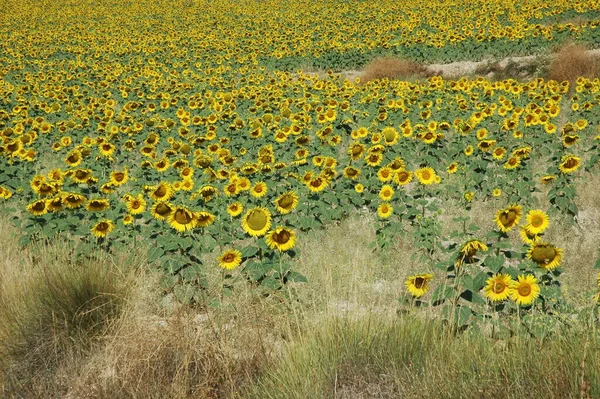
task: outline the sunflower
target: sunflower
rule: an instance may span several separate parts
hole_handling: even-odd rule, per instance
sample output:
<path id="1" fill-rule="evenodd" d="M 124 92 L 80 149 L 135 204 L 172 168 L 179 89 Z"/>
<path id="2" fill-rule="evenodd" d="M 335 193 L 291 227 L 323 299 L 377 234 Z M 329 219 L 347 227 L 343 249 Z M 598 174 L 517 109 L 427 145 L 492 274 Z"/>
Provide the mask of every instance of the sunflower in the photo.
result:
<path id="1" fill-rule="evenodd" d="M 206 202 L 207 202 L 211 200 L 216 196 L 218 195 L 219 191 L 217 187 L 210 185 L 204 185 L 198 190 L 197 194 Z"/>
<path id="2" fill-rule="evenodd" d="M 174 192 L 172 187 L 169 182 L 160 182 L 157 186 L 151 187 L 150 196 L 153 200 L 162 202 L 167 201 L 172 197 Z"/>
<path id="3" fill-rule="evenodd" d="M 555 180 L 556 180 L 557 176 L 555 175 L 544 175 L 540 180 L 542 184 L 546 185 L 550 183 Z"/>
<path id="4" fill-rule="evenodd" d="M 88 169 L 78 169 L 70 171 L 69 172 L 69 176 L 72 180 L 73 181 L 78 184 L 85 184 L 92 176 L 92 171 Z"/>
<path id="5" fill-rule="evenodd" d="M 101 144 L 99 148 L 100 150 L 101 155 L 102 155 L 105 157 L 110 157 L 114 152 L 116 148 L 113 144 L 106 142 L 102 144 Z"/>
<path id="6" fill-rule="evenodd" d="M 447 166 L 447 171 L 449 174 L 453 174 L 457 172 L 458 170 L 458 164 L 457 162 L 453 162 Z"/>
<path id="7" fill-rule="evenodd" d="M 348 152 L 350 156 L 351 160 L 357 160 L 361 159 L 364 154 L 366 149 L 365 145 L 359 142 L 355 142 L 350 145 Z"/>
<path id="8" fill-rule="evenodd" d="M 196 227 L 206 227 L 212 224 L 213 224 L 216 219 L 215 215 L 212 214 L 206 211 L 195 212 L 196 219 L 197 217 Z"/>
<path id="9" fill-rule="evenodd" d="M 13 194 L 12 191 L 4 187 L 0 186 L 0 199 L 9 199 L 11 198 Z"/>
<path id="10" fill-rule="evenodd" d="M 345 177 L 350 179 L 353 180 L 357 179 L 360 175 L 361 173 L 360 169 L 355 168 L 351 166 L 349 166 L 344 169 L 343 173 Z"/>
<path id="11" fill-rule="evenodd" d="M 511 170 L 516 169 L 521 164 L 521 160 L 520 156 L 512 155 L 506 162 L 503 166 L 504 169 Z"/>
<path id="12" fill-rule="evenodd" d="M 392 180 L 393 179 L 394 171 L 392 168 L 388 167 L 381 167 L 377 173 L 377 177 L 380 182 L 387 182 Z"/>
<path id="13" fill-rule="evenodd" d="M 260 207 L 256 207 L 248 211 L 245 215 L 242 220 L 242 226 L 245 231 L 251 236 L 258 237 L 264 235 L 268 230 L 271 224 L 271 215 L 267 208 Z"/>
<path id="14" fill-rule="evenodd" d="M 381 135 L 383 136 L 384 142 L 385 144 L 389 146 L 393 145 L 397 143 L 399 139 L 399 135 L 395 128 L 391 127 L 387 127 L 382 130 Z"/>
<path id="15" fill-rule="evenodd" d="M 379 217 L 383 219 L 387 219 L 388 218 L 392 215 L 393 211 L 393 207 L 388 203 L 383 203 L 378 206 L 377 211 Z"/>
<path id="16" fill-rule="evenodd" d="M 394 194 L 394 190 L 393 189 L 390 185 L 384 185 L 381 189 L 379 193 L 379 196 L 381 200 L 386 201 L 390 201 Z"/>
<path id="17" fill-rule="evenodd" d="M 144 199 L 142 194 L 137 195 L 139 196 L 134 197 L 130 196 L 126 201 L 126 205 L 127 209 L 128 212 L 133 215 L 140 214 L 144 212 L 146 207 L 146 202 Z"/>
<path id="18" fill-rule="evenodd" d="M 486 281 L 486 285 L 484 289 L 485 296 L 492 301 L 497 302 L 504 301 L 510 296 L 511 288 L 513 281 L 510 275 L 497 273 L 495 276 L 491 277 Z"/>
<path id="19" fill-rule="evenodd" d="M 287 251 L 295 246 L 295 233 L 293 230 L 280 226 L 275 229 L 268 232 L 266 238 L 266 242 L 268 246 L 272 249 L 277 249 L 282 252 Z"/>
<path id="20" fill-rule="evenodd" d="M 80 194 L 72 193 L 63 193 L 62 195 L 63 199 L 63 203 L 67 208 L 74 209 L 81 207 L 86 200 L 86 197 Z"/>
<path id="21" fill-rule="evenodd" d="M 234 202 L 229 205 L 227 209 L 228 214 L 232 217 L 236 217 L 240 215 L 243 211 L 243 205 L 239 202 Z"/>
<path id="22" fill-rule="evenodd" d="M 69 153 L 65 159 L 65 163 L 71 167 L 75 167 L 80 165 L 82 161 L 82 155 L 80 151 L 78 150 L 74 150 Z"/>
<path id="23" fill-rule="evenodd" d="M 267 193 L 267 184 L 264 182 L 257 182 L 252 188 L 250 191 L 251 195 L 256 198 L 260 198 L 266 195 Z"/>
<path id="24" fill-rule="evenodd" d="M 240 265 L 242 261 L 242 255 L 240 251 L 236 250 L 227 250 L 220 255 L 217 259 L 219 262 L 219 266 L 224 269 L 229 270 L 234 269 Z"/>
<path id="25" fill-rule="evenodd" d="M 567 174 L 575 172 L 580 166 L 581 164 L 581 160 L 580 158 L 573 155 L 566 155 L 562 157 L 561 162 L 559 165 L 559 168 L 562 173 Z"/>
<path id="26" fill-rule="evenodd" d="M 164 201 L 159 201 L 161 202 L 157 202 L 152 206 L 151 211 L 151 213 L 154 218 L 158 220 L 165 220 L 169 217 L 173 210 L 173 206 L 168 202 Z"/>
<path id="27" fill-rule="evenodd" d="M 533 243 L 527 253 L 527 258 L 532 260 L 534 262 L 540 267 L 546 270 L 552 270 L 560 265 L 562 258 L 563 250 L 550 244 L 539 241 Z"/>
<path id="28" fill-rule="evenodd" d="M 111 220 L 105 219 L 100 221 L 91 229 L 92 234 L 98 238 L 102 238 L 106 237 L 109 233 L 113 231 L 115 226 L 113 222 Z"/>
<path id="29" fill-rule="evenodd" d="M 472 155 L 474 150 L 472 145 L 469 145 L 465 148 L 464 153 L 466 156 L 470 156 Z"/>
<path id="30" fill-rule="evenodd" d="M 540 210 L 531 210 L 526 217 L 527 223 L 525 227 L 529 233 L 533 235 L 537 235 L 543 233 L 548 227 L 550 223 L 549 217 L 544 211 Z"/>
<path id="31" fill-rule="evenodd" d="M 502 195 L 502 190 L 498 188 L 497 188 L 492 191 L 492 196 L 494 197 L 498 197 Z"/>
<path id="32" fill-rule="evenodd" d="M 362 193 L 364 190 L 364 185 L 360 183 L 356 184 L 354 188 L 357 193 Z"/>
<path id="33" fill-rule="evenodd" d="M 287 214 L 294 210 L 299 203 L 299 199 L 297 194 L 292 191 L 288 191 L 276 199 L 274 203 L 278 212 L 282 214 Z"/>
<path id="34" fill-rule="evenodd" d="M 394 182 L 398 185 L 405 185 L 411 182 L 413 178 L 413 176 L 412 172 L 406 170 L 402 170 L 394 174 Z"/>
<path id="35" fill-rule="evenodd" d="M 328 184 L 328 180 L 322 177 L 318 176 L 313 179 L 309 181 L 306 185 L 311 192 L 315 193 L 323 191 L 327 186 Z"/>
<path id="36" fill-rule="evenodd" d="M 128 214 L 124 216 L 123 215 L 122 221 L 124 225 L 129 225 L 133 223 L 134 219 L 132 215 Z"/>
<path id="37" fill-rule="evenodd" d="M 109 208 L 110 204 L 109 200 L 107 199 L 92 199 L 87 202 L 86 206 L 86 210 L 92 212 L 97 212 L 104 211 Z"/>
<path id="38" fill-rule="evenodd" d="M 128 181 L 129 177 L 127 169 L 126 169 L 122 171 L 115 171 L 111 173 L 110 178 L 110 183 L 114 185 L 115 186 L 119 186 L 123 185 Z"/>
<path id="39" fill-rule="evenodd" d="M 45 199 L 40 199 L 26 206 L 27 209 L 32 215 L 37 216 L 41 216 L 47 213 L 49 209 L 47 205 L 49 201 Z"/>
<path id="40" fill-rule="evenodd" d="M 368 166 L 375 167 L 379 165 L 382 161 L 383 160 L 383 156 L 381 153 L 377 152 L 372 152 L 365 158 L 365 162 L 366 162 Z"/>
<path id="41" fill-rule="evenodd" d="M 433 278 L 433 274 L 423 274 L 419 275 L 411 276 L 405 281 L 405 286 L 407 287 L 407 291 L 412 295 L 417 298 L 419 298 L 426 294 L 429 289 L 429 281 Z"/>
<path id="42" fill-rule="evenodd" d="M 517 302 L 518 305 L 522 305 L 526 306 L 531 305 L 534 301 L 539 295 L 540 291 L 540 287 L 537 283 L 537 279 L 532 275 L 518 275 L 518 281 L 513 281 L 511 285 L 511 289 L 510 296 L 513 301 Z"/>
<path id="43" fill-rule="evenodd" d="M 454 266 L 459 266 L 465 263 L 472 263 L 476 262 L 475 257 L 478 251 L 487 251 L 488 249 L 487 245 L 482 242 L 478 240 L 470 240 L 463 245 L 460 251 L 457 259 Z"/>
<path id="44" fill-rule="evenodd" d="M 182 232 L 193 229 L 197 223 L 197 216 L 194 212 L 187 208 L 179 206 L 172 210 L 168 216 L 167 221 L 171 227 L 180 232 Z"/>
<path id="45" fill-rule="evenodd" d="M 436 174 L 433 168 L 429 167 L 424 167 L 426 168 L 421 168 L 415 171 L 415 175 L 416 175 L 420 183 L 424 185 L 428 185 L 432 184 L 436 182 Z"/>
<path id="46" fill-rule="evenodd" d="M 522 215 L 522 207 L 519 205 L 512 205 L 504 209 L 499 210 L 496 212 L 496 216 L 494 220 L 497 225 L 502 232 L 507 232 L 509 231 L 518 224 Z"/>

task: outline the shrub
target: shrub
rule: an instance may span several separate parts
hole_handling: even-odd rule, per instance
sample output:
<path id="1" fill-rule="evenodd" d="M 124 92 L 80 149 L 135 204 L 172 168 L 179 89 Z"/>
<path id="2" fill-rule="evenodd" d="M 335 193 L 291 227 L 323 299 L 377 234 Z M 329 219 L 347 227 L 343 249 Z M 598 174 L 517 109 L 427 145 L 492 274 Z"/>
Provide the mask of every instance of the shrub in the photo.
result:
<path id="1" fill-rule="evenodd" d="M 556 54 L 549 68 L 548 78 L 559 82 L 568 81 L 572 84 L 579 77 L 594 78 L 598 73 L 598 63 L 596 59 L 586 51 L 586 49 L 579 45 L 569 44 L 562 47 Z"/>
<path id="2" fill-rule="evenodd" d="M 378 79 L 411 79 L 427 76 L 427 70 L 423 65 L 410 61 L 403 60 L 391 57 L 383 57 L 381 58 L 376 58 L 366 66 L 361 77 L 361 82 L 364 83 Z"/>

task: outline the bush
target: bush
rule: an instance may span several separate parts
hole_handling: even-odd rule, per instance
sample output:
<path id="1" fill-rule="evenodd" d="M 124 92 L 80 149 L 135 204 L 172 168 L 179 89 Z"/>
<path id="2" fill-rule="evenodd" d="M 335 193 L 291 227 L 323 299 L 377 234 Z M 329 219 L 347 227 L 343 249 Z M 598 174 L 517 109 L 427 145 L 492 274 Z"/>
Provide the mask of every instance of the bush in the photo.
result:
<path id="1" fill-rule="evenodd" d="M 361 77 L 361 82 L 364 83 L 378 79 L 411 79 L 427 76 L 427 70 L 424 66 L 414 62 L 399 59 L 391 57 L 383 57 L 381 58 L 376 58 L 366 66 Z"/>
<path id="2" fill-rule="evenodd" d="M 549 68 L 548 78 L 559 82 L 568 81 L 572 84 L 579 77 L 593 78 L 598 75 L 599 66 L 597 60 L 587 52 L 585 48 L 579 45 L 569 44 L 562 47 L 556 54 Z"/>

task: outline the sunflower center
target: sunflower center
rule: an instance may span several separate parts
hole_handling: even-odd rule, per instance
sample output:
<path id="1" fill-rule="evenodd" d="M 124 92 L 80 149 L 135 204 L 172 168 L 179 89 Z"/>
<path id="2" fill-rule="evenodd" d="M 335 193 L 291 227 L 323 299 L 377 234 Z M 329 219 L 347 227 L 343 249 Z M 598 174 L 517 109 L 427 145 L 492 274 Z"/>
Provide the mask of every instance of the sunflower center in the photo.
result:
<path id="1" fill-rule="evenodd" d="M 422 174 L 422 178 L 425 180 L 429 180 L 431 177 L 431 173 L 428 171 L 423 171 Z"/>
<path id="2" fill-rule="evenodd" d="M 187 211 L 182 209 L 178 209 L 175 213 L 174 217 L 176 221 L 180 224 L 184 224 L 185 225 L 190 224 L 193 220 L 192 214 L 191 213 Z"/>
<path id="3" fill-rule="evenodd" d="M 505 211 L 501 214 L 499 219 L 503 226 L 508 227 L 508 226 L 512 226 L 514 222 L 516 219 L 516 214 L 517 213 L 512 210 L 509 211 Z"/>
<path id="4" fill-rule="evenodd" d="M 565 168 L 573 168 L 577 166 L 577 161 L 575 159 L 571 158 L 570 158 L 564 163 Z"/>
<path id="5" fill-rule="evenodd" d="M 422 277 L 416 277 L 414 283 L 415 287 L 419 289 L 423 288 L 426 282 L 426 279 Z"/>
<path id="6" fill-rule="evenodd" d="M 171 208 L 165 204 L 161 204 L 156 207 L 156 213 L 162 216 L 164 216 L 170 213 L 171 212 Z"/>
<path id="7" fill-rule="evenodd" d="M 500 294 L 505 291 L 506 287 L 506 285 L 504 282 L 500 281 L 495 281 L 493 286 L 492 289 L 494 293 L 499 294 Z"/>
<path id="8" fill-rule="evenodd" d="M 408 173 L 404 172 L 402 172 L 398 174 L 398 178 L 400 182 L 404 182 L 408 180 Z"/>
<path id="9" fill-rule="evenodd" d="M 120 182 L 124 180 L 125 176 L 126 175 L 122 172 L 118 172 L 114 174 L 114 179 L 118 182 Z"/>
<path id="10" fill-rule="evenodd" d="M 104 222 L 100 222 L 97 226 L 96 229 L 97 231 L 102 232 L 106 232 L 109 228 L 109 227 L 108 223 Z"/>
<path id="11" fill-rule="evenodd" d="M 531 223 L 532 226 L 538 228 L 543 225 L 544 221 L 545 220 L 541 217 L 536 215 L 536 216 L 533 217 Z"/>
<path id="12" fill-rule="evenodd" d="M 361 154 L 362 152 L 362 148 L 359 146 L 354 146 L 352 149 L 352 155 L 357 156 Z"/>
<path id="13" fill-rule="evenodd" d="M 33 207 L 34 210 L 37 211 L 43 211 L 45 208 L 45 203 L 42 201 L 38 201 Z"/>
<path id="14" fill-rule="evenodd" d="M 159 186 L 155 191 L 155 195 L 160 198 L 166 196 L 167 192 L 167 190 L 165 186 Z"/>
<path id="15" fill-rule="evenodd" d="M 278 232 L 275 232 L 272 236 L 273 241 L 279 244 L 285 244 L 290 240 L 291 236 L 289 232 L 289 231 L 282 229 Z"/>
<path id="16" fill-rule="evenodd" d="M 539 264 L 546 264 L 552 262 L 556 258 L 557 254 L 556 249 L 551 246 L 541 245 L 537 245 L 532 252 L 531 257 L 533 261 Z"/>
<path id="17" fill-rule="evenodd" d="M 520 286 L 519 285 L 518 292 L 520 296 L 528 296 L 531 292 L 531 286 L 527 284 L 525 284 Z"/>
<path id="18" fill-rule="evenodd" d="M 229 253 L 225 255 L 222 260 L 223 260 L 224 263 L 232 263 L 235 259 L 235 255 L 231 253 Z"/>
<path id="19" fill-rule="evenodd" d="M 138 200 L 134 200 L 133 202 L 132 200 L 131 207 L 133 209 L 139 209 L 141 206 L 141 202 Z"/>
<path id="20" fill-rule="evenodd" d="M 289 195 L 285 195 L 279 199 L 278 204 L 280 207 L 286 209 L 292 206 L 293 204 L 293 200 L 292 196 L 288 194 Z"/>
<path id="21" fill-rule="evenodd" d="M 268 224 L 268 219 L 266 213 L 260 210 L 256 210 L 251 212 L 247 219 L 247 223 L 250 228 L 257 231 L 262 230 Z"/>

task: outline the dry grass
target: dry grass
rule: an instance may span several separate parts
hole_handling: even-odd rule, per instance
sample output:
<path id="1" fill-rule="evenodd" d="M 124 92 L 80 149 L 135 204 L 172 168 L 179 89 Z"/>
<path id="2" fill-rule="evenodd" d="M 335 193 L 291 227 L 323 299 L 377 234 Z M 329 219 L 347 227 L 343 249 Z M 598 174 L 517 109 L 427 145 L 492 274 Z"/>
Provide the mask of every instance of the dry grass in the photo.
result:
<path id="1" fill-rule="evenodd" d="M 426 68 L 424 66 L 414 62 L 391 57 L 381 57 L 373 60 L 365 67 L 360 79 L 362 84 L 373 80 L 382 79 L 401 79 L 406 80 L 426 77 L 428 73 Z"/>
<path id="2" fill-rule="evenodd" d="M 579 77 L 593 78 L 598 76 L 600 66 L 597 60 L 593 56 L 586 52 L 586 48 L 582 46 L 573 44 L 568 44 L 559 49 L 551 63 L 548 73 L 548 78 L 557 81 L 568 81 L 572 84 Z"/>

